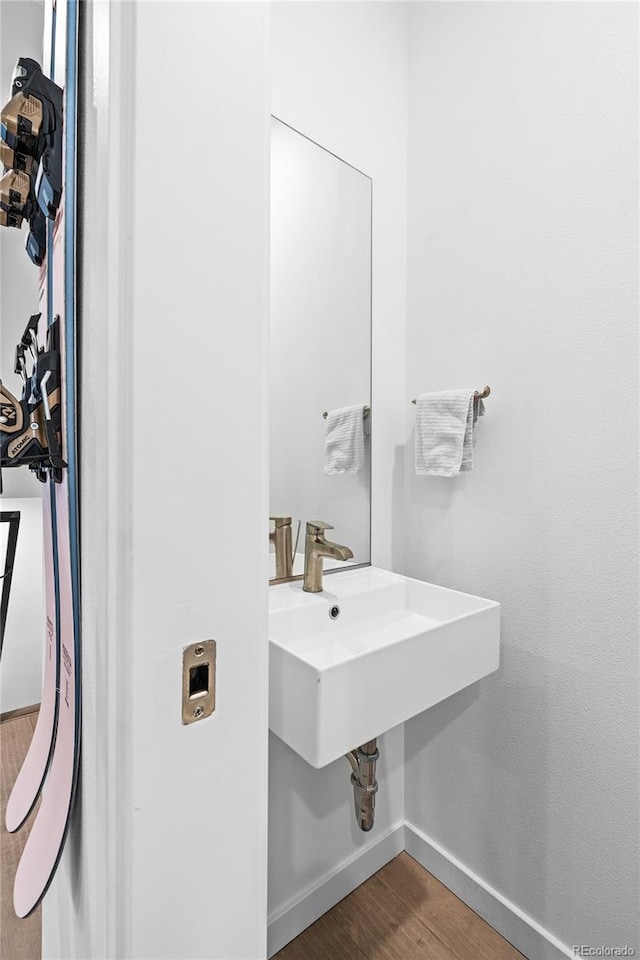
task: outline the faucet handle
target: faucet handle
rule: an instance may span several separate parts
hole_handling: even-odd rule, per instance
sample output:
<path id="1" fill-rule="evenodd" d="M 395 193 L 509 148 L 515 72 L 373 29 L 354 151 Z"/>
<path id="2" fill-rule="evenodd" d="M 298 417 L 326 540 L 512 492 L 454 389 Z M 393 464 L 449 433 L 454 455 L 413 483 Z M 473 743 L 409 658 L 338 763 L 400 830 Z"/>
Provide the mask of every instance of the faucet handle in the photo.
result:
<path id="1" fill-rule="evenodd" d="M 276 528 L 291 525 L 292 521 L 291 516 L 270 516 L 269 519 L 274 522 Z"/>
<path id="2" fill-rule="evenodd" d="M 313 536 L 322 535 L 324 531 L 334 529 L 333 525 L 330 524 L 323 521 L 307 521 L 306 528 L 307 534 Z"/>

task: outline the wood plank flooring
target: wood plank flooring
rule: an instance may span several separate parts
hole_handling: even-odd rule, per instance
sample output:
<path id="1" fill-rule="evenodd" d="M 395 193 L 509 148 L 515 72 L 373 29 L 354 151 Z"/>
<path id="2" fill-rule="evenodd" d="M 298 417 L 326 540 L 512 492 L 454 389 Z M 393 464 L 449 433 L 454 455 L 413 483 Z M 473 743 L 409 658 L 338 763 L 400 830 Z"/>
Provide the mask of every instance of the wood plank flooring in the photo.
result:
<path id="1" fill-rule="evenodd" d="M 21 920 L 16 917 L 13 908 L 13 882 L 17 866 L 35 815 L 35 810 L 25 825 L 16 834 L 8 834 L 4 826 L 5 809 L 9 794 L 28 748 L 38 714 L 33 713 L 0 723 L 0 947 L 0 960 L 41 960 L 41 912 L 39 908 L 30 918 Z"/>
<path id="2" fill-rule="evenodd" d="M 406 853 L 401 853 L 278 953 L 274 960 L 523 960 L 522 955 L 485 922 Z M 13 877 L 33 818 L 16 834 L 8 834 L 4 828 L 4 812 L 9 793 L 28 747 L 37 717 L 35 713 L 0 723 L 0 939 L 0 960 L 41 960 L 41 910 L 26 920 L 19 920 L 14 914 L 12 902 Z"/>
<path id="3" fill-rule="evenodd" d="M 406 853 L 401 853 L 278 953 L 273 960 L 523 960 L 523 956 L 491 927 Z"/>

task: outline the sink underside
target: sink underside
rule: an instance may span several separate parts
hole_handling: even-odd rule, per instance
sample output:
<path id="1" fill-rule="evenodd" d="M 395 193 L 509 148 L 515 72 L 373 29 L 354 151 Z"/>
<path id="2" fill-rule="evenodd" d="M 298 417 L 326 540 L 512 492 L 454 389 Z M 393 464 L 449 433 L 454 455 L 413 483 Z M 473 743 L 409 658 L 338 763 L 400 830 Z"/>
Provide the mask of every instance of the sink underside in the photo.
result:
<path id="1" fill-rule="evenodd" d="M 322 767 L 354 748 L 419 713 L 499 668 L 500 607 L 498 603 L 404 577 L 371 566 L 326 577 L 322 594 L 305 594 L 299 582 L 270 587 L 270 729 L 313 766 Z M 329 614 L 339 607 L 336 620 Z"/>

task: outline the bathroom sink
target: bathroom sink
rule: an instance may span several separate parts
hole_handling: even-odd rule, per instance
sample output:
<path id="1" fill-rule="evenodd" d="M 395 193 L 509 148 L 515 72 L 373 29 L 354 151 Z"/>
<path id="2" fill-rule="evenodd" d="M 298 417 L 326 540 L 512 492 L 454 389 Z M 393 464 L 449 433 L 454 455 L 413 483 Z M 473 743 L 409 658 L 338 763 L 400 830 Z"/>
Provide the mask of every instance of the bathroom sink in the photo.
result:
<path id="1" fill-rule="evenodd" d="M 270 587 L 270 729 L 315 768 L 319 768 L 495 671 L 499 665 L 500 604 L 372 567 L 325 576 L 322 594 L 303 593 L 301 581 Z"/>

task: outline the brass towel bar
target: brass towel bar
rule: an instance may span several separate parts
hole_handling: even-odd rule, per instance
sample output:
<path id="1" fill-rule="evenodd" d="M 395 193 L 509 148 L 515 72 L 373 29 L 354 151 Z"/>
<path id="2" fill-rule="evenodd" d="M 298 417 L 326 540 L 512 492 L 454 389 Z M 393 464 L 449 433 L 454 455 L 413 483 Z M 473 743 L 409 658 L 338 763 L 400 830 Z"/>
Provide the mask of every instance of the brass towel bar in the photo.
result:
<path id="1" fill-rule="evenodd" d="M 365 417 L 369 415 L 371 409 L 369 405 L 364 407 L 363 416 Z M 327 419 L 329 412 L 328 411 L 324 411 L 322 415 L 324 419 Z"/>
<path id="2" fill-rule="evenodd" d="M 485 386 L 482 391 L 476 391 L 474 394 L 474 399 L 486 399 L 490 395 L 491 391 L 490 386 Z M 413 399 L 411 402 L 416 405 L 417 399 Z"/>

